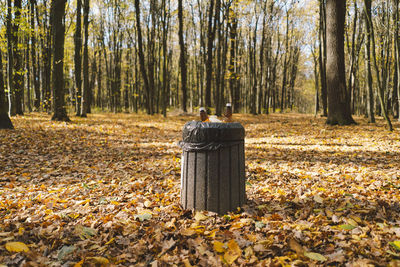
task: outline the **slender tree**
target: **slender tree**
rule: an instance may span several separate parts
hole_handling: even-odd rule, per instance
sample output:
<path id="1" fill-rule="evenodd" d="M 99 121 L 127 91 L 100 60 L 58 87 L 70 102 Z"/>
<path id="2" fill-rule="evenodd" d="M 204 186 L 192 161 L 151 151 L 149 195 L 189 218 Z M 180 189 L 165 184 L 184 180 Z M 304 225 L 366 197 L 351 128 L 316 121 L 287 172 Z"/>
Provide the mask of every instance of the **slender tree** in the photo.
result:
<path id="1" fill-rule="evenodd" d="M 327 0 L 326 12 L 327 24 L 326 28 L 327 38 L 327 76 L 328 102 L 328 111 L 327 124 L 333 125 L 337 124 L 342 125 L 354 124 L 355 122 L 351 116 L 350 99 L 349 95 L 346 89 L 345 64 L 344 57 L 344 34 L 346 10 L 346 0 Z"/>
<path id="2" fill-rule="evenodd" d="M 216 0 L 216 4 L 214 0 L 210 0 L 208 23 L 207 46 L 207 50 L 206 73 L 206 79 L 205 100 L 205 104 L 207 107 L 211 107 L 211 91 L 212 81 L 213 61 L 213 52 L 214 42 L 217 24 L 217 21 L 219 21 L 220 7 L 220 0 Z M 214 12 L 214 3 L 215 5 L 215 15 Z"/>
<path id="3" fill-rule="evenodd" d="M 366 24 L 366 31 L 365 54 L 365 70 L 367 90 L 367 112 L 370 123 L 375 123 L 374 106 L 374 101 L 373 84 L 371 66 L 371 24 L 368 22 L 371 21 L 371 0 L 365 0 L 364 3 L 365 4 L 364 8 Z"/>
<path id="4" fill-rule="evenodd" d="M 89 23 L 89 0 L 84 0 L 84 7 L 83 5 L 84 15 L 84 36 L 83 61 L 83 88 L 81 105 L 81 109 L 80 116 L 83 117 L 87 117 L 88 110 L 90 103 L 89 104 L 90 99 L 90 95 L 89 72 L 89 66 L 88 45 L 88 41 L 89 33 L 88 29 Z"/>
<path id="5" fill-rule="evenodd" d="M 182 96 L 182 101 L 181 105 L 184 112 L 187 112 L 187 106 L 186 108 L 187 98 L 187 79 L 186 58 L 186 54 L 184 38 L 183 33 L 183 28 L 184 22 L 183 13 L 182 0 L 178 0 L 178 9 L 179 29 L 179 33 L 180 55 L 181 84 Z"/>
<path id="6" fill-rule="evenodd" d="M 63 75 L 64 57 L 64 48 L 65 30 L 65 26 L 63 23 L 63 19 L 65 14 L 65 10 L 66 0 L 52 0 L 51 7 L 51 22 L 53 41 L 53 71 L 52 76 L 53 98 L 53 113 L 52 120 L 63 121 L 70 121 L 66 111 L 65 105 L 64 94 L 64 79 Z"/>
<path id="7" fill-rule="evenodd" d="M 76 96 L 76 115 L 79 116 L 81 115 L 82 85 L 82 33 L 81 24 L 82 26 L 81 20 L 82 0 L 77 0 L 76 17 L 76 24 L 74 36 L 74 43 L 75 49 L 74 58 L 75 70 L 74 77 L 75 75 Z"/>
<path id="8" fill-rule="evenodd" d="M 3 74 L 3 70 L 2 55 L 0 50 L 0 129 L 13 129 L 13 125 L 8 115 L 8 110 L 6 105 L 5 92 L 5 87 Z"/>
<path id="9" fill-rule="evenodd" d="M 40 83 L 39 74 L 37 66 L 36 53 L 36 40 L 35 33 L 34 30 L 31 34 L 31 42 L 32 50 L 31 48 L 32 68 L 33 77 L 34 95 L 34 110 L 38 111 L 40 108 Z M 31 29 L 35 29 L 35 14 L 36 0 L 31 0 L 30 3 L 30 23 Z"/>
<path id="10" fill-rule="evenodd" d="M 19 35 L 18 33 L 20 29 L 21 18 L 22 0 L 14 0 L 14 12 L 13 35 L 13 53 L 14 59 L 13 61 L 14 65 L 13 72 L 14 70 L 13 77 L 13 85 L 15 100 L 14 104 L 15 104 L 14 108 L 15 114 L 19 115 L 23 115 L 23 108 L 24 78 L 24 70 L 22 52 L 19 43 Z"/>
<path id="11" fill-rule="evenodd" d="M 323 110 L 322 116 L 327 117 L 327 112 L 328 106 L 327 97 L 328 93 L 327 92 L 326 69 L 327 48 L 326 35 L 326 0 L 319 0 L 320 4 L 319 29 L 319 62 L 320 76 L 321 92 L 321 96 L 322 112 Z"/>
<path id="12" fill-rule="evenodd" d="M 367 23 L 369 24 L 370 30 L 372 50 L 372 55 L 373 59 L 374 67 L 376 74 L 377 81 L 378 87 L 378 95 L 382 111 L 383 116 L 387 123 L 388 129 L 390 131 L 394 130 L 390 119 L 387 112 L 387 108 L 385 104 L 384 97 L 384 87 L 381 83 L 380 76 L 380 72 L 377 63 L 377 58 L 375 48 L 375 40 L 374 27 L 373 25 L 371 16 L 367 15 Z M 371 0 L 364 0 L 365 4 L 367 7 L 367 2 L 371 3 L 373 1 Z"/>
<path id="13" fill-rule="evenodd" d="M 14 93 L 13 80 L 13 64 L 14 66 L 13 59 L 13 42 L 12 21 L 12 2 L 11 0 L 7 0 L 7 30 L 6 28 L 7 36 L 7 44 L 8 66 L 7 70 L 8 80 L 7 78 L 8 84 L 8 97 L 9 111 L 10 115 L 15 115 L 14 102 L 15 97 L 14 96 L 13 91 Z"/>
<path id="14" fill-rule="evenodd" d="M 145 65 L 145 59 L 144 59 L 142 34 L 141 30 L 140 7 L 139 0 L 135 0 L 136 21 L 137 27 L 137 38 L 138 46 L 139 62 L 142 75 L 142 78 L 144 83 L 146 96 L 146 109 L 148 114 L 152 114 L 152 110 L 150 98 L 150 90 L 149 81 Z"/>

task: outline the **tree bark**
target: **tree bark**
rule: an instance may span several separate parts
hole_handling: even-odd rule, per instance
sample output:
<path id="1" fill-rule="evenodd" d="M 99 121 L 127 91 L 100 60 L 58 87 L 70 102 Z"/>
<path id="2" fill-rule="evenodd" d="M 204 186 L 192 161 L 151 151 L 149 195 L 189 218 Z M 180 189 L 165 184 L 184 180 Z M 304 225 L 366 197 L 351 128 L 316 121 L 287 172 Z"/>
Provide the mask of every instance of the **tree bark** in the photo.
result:
<path id="1" fill-rule="evenodd" d="M 24 71 L 22 55 L 20 48 L 18 47 L 19 41 L 18 34 L 20 23 L 21 18 L 22 0 L 14 0 L 14 20 L 12 32 L 13 36 L 13 54 L 14 58 L 13 61 L 14 65 L 13 70 L 14 71 L 13 76 L 13 85 L 15 100 L 14 105 L 15 103 L 14 110 L 16 115 L 23 115 L 23 95 L 24 91 L 23 84 L 24 79 L 23 76 Z"/>
<path id="2" fill-rule="evenodd" d="M 231 98 L 233 108 L 233 112 L 239 112 L 239 103 L 240 105 L 239 92 L 238 93 L 236 89 L 237 88 L 236 83 L 236 73 L 235 68 L 236 62 L 236 45 L 237 39 L 236 41 L 237 31 L 237 19 L 235 14 L 233 10 L 232 12 L 232 17 L 230 17 L 231 20 L 229 30 L 229 37 L 230 49 L 229 47 L 230 54 L 228 72 L 229 70 L 229 84 L 231 95 L 232 100 Z"/>
<path id="3" fill-rule="evenodd" d="M 36 55 L 36 41 L 35 34 L 34 31 L 31 35 L 31 42 L 32 50 L 31 48 L 32 68 L 33 79 L 34 93 L 34 110 L 37 111 L 40 109 L 40 85 L 39 74 L 37 66 Z M 34 17 L 35 11 L 36 0 L 31 0 L 30 3 L 30 24 L 32 29 L 36 28 L 35 27 Z"/>
<path id="4" fill-rule="evenodd" d="M 344 59 L 344 31 L 346 11 L 346 0 L 327 0 L 326 12 L 327 18 L 327 78 L 328 100 L 328 113 L 327 124 L 334 125 L 346 125 L 355 123 L 351 115 L 350 102 L 349 95 L 346 89 L 345 64 Z"/>
<path id="5" fill-rule="evenodd" d="M 89 0 L 84 0 L 83 12 L 84 18 L 83 25 L 84 23 L 84 37 L 83 60 L 83 87 L 82 96 L 81 109 L 80 116 L 83 117 L 87 117 L 88 110 L 90 98 L 90 94 L 89 73 L 89 67 L 88 44 L 88 40 L 89 34 L 88 30 L 89 24 Z"/>
<path id="6" fill-rule="evenodd" d="M 75 70 L 74 77 L 75 75 L 76 96 L 76 116 L 80 116 L 81 114 L 82 87 L 82 29 L 81 16 L 82 4 L 82 0 L 77 0 L 77 4 L 76 25 L 74 37 L 74 43 L 75 47 L 74 60 Z"/>
<path id="7" fill-rule="evenodd" d="M 207 39 L 208 37 L 207 51 L 206 74 L 206 78 L 205 99 L 205 103 L 206 107 L 211 107 L 211 88 L 212 84 L 213 54 L 213 45 L 215 37 L 216 29 L 217 25 L 217 21 L 219 21 L 220 7 L 220 0 L 216 0 L 215 7 L 214 21 L 213 23 L 214 0 L 211 0 L 210 3 L 208 23 L 208 34 Z"/>
<path id="8" fill-rule="evenodd" d="M 365 55 L 365 71 L 367 90 L 367 112 L 370 124 L 371 123 L 375 123 L 374 106 L 373 82 L 372 78 L 371 63 L 371 26 L 369 22 L 371 18 L 371 1 L 367 0 L 363 2 L 365 3 L 365 12 L 366 28 L 366 32 Z"/>
<path id="9" fill-rule="evenodd" d="M 65 26 L 63 23 L 63 19 L 65 14 L 65 10 L 66 0 L 52 0 L 51 7 L 51 13 L 52 19 L 51 19 L 53 39 L 53 72 L 52 76 L 53 98 L 53 115 L 52 120 L 63 121 L 70 121 L 65 108 L 64 91 L 64 79 L 63 75 L 64 55 L 64 40 Z"/>
<path id="10" fill-rule="evenodd" d="M 320 74 L 321 94 L 322 112 L 322 116 L 327 117 L 327 111 L 328 107 L 327 94 L 326 67 L 327 50 L 326 33 L 326 5 L 325 0 L 320 0 L 320 16 L 319 21 L 320 19 L 319 28 L 319 60 Z"/>
<path id="11" fill-rule="evenodd" d="M 7 82 L 8 80 L 8 97 L 9 111 L 10 115 L 15 115 L 14 106 L 14 97 L 15 99 L 13 92 L 14 92 L 13 83 L 13 64 L 14 66 L 13 59 L 13 44 L 12 23 L 12 4 L 11 0 L 7 0 L 7 30 L 6 28 L 7 36 L 7 46 L 8 64 L 7 73 L 8 77 Z"/>
<path id="12" fill-rule="evenodd" d="M 150 89 L 148 78 L 145 66 L 144 54 L 143 52 L 142 35 L 140 21 L 140 7 L 139 0 L 135 0 L 136 17 L 137 29 L 138 46 L 139 62 L 142 75 L 142 78 L 144 83 L 146 96 L 146 106 L 147 114 L 151 114 Z"/>
<path id="13" fill-rule="evenodd" d="M 8 115 L 5 96 L 5 86 L 3 74 L 3 70 L 2 55 L 0 50 L 0 129 L 13 129 L 13 125 Z"/>
<path id="14" fill-rule="evenodd" d="M 186 54 L 184 38 L 183 33 L 183 23 L 184 25 L 183 17 L 183 13 L 182 0 L 178 0 L 178 8 L 179 30 L 179 36 L 180 52 L 181 84 L 182 97 L 182 101 L 181 105 L 182 105 L 183 112 L 187 112 L 187 106 L 186 108 L 187 100 L 187 79 L 186 58 Z"/>
<path id="15" fill-rule="evenodd" d="M 397 91 L 398 111 L 399 116 L 398 120 L 400 121 L 400 44 L 399 27 L 400 21 L 399 4 L 399 0 L 393 0 L 394 9 L 395 15 L 395 22 L 396 20 L 395 27 L 395 36 L 394 34 L 395 41 L 394 39 L 395 45 L 395 59 L 397 63 L 397 70 L 396 68 L 397 74 Z"/>
<path id="16" fill-rule="evenodd" d="M 376 74 L 378 86 L 378 95 L 383 116 L 387 123 L 388 129 L 389 131 L 393 131 L 393 127 L 389 117 L 387 113 L 387 110 L 384 99 L 384 89 L 382 83 L 381 85 L 380 76 L 380 72 L 378 68 L 376 55 L 375 46 L 375 40 L 374 29 L 371 17 L 371 14 L 367 14 L 367 23 L 369 24 L 370 30 L 370 35 L 372 43 L 371 42 L 372 48 L 372 55 L 374 63 L 374 67 Z M 372 0 L 366 0 L 364 1 L 366 6 L 372 2 Z"/>

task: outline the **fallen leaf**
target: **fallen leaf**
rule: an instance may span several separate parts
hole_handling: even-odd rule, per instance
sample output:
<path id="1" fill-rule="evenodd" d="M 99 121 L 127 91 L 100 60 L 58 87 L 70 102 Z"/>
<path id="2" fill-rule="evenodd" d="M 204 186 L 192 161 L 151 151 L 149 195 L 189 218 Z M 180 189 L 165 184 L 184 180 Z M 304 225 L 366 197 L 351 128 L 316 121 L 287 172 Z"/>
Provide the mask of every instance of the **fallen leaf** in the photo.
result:
<path id="1" fill-rule="evenodd" d="M 305 256 L 311 259 L 316 261 L 320 261 L 323 262 L 327 260 L 327 258 L 326 258 L 322 255 L 318 253 L 310 252 L 304 252 L 304 256 Z"/>
<path id="2" fill-rule="evenodd" d="M 74 252 L 76 248 L 75 246 L 63 246 L 59 251 L 58 256 L 59 257 L 57 257 L 59 261 L 65 260 L 64 259 L 65 257 L 70 254 Z"/>
<path id="3" fill-rule="evenodd" d="M 110 263 L 108 259 L 103 257 L 90 257 L 86 258 L 88 261 L 93 263 L 98 264 L 102 266 L 106 266 Z"/>
<path id="4" fill-rule="evenodd" d="M 340 227 L 338 228 L 345 230 L 352 230 L 356 228 L 356 226 L 349 224 L 343 224 L 338 226 Z"/>
<path id="5" fill-rule="evenodd" d="M 209 217 L 205 215 L 201 212 L 197 211 L 194 217 L 195 220 L 198 221 L 203 221 L 208 219 Z"/>
<path id="6" fill-rule="evenodd" d="M 230 240 L 228 243 L 228 248 L 223 257 L 224 259 L 228 264 L 232 264 L 235 260 L 241 256 L 242 252 L 240 248 L 235 240 Z"/>
<path id="7" fill-rule="evenodd" d="M 320 195 L 316 194 L 318 195 L 314 195 L 314 201 L 321 204 L 323 203 L 323 200 Z"/>
<path id="8" fill-rule="evenodd" d="M 29 251 L 29 247 L 25 244 L 21 242 L 9 242 L 5 244 L 5 248 L 10 252 L 27 252 Z"/>
<path id="9" fill-rule="evenodd" d="M 289 240 L 289 247 L 299 255 L 304 255 L 305 250 L 296 240 L 292 238 L 292 239 Z"/>
<path id="10" fill-rule="evenodd" d="M 185 267 L 192 267 L 191 263 L 190 263 L 189 259 L 184 259 L 183 262 Z"/>
<path id="11" fill-rule="evenodd" d="M 135 220 L 136 219 L 138 219 L 142 222 L 146 220 L 150 220 L 152 218 L 152 214 L 147 212 L 146 213 L 138 214 L 134 215 Z"/>
<path id="12" fill-rule="evenodd" d="M 218 241 L 214 241 L 213 243 L 213 247 L 216 252 L 220 253 L 224 253 L 226 251 L 227 247 L 224 243 Z"/>
<path id="13" fill-rule="evenodd" d="M 395 247 L 395 249 L 400 251 L 400 240 L 395 240 L 397 241 L 389 242 L 389 243 L 394 249 Z"/>
<path id="14" fill-rule="evenodd" d="M 189 228 L 185 229 L 183 229 L 179 232 L 183 235 L 186 236 L 191 236 L 197 234 L 197 231 L 193 229 Z"/>

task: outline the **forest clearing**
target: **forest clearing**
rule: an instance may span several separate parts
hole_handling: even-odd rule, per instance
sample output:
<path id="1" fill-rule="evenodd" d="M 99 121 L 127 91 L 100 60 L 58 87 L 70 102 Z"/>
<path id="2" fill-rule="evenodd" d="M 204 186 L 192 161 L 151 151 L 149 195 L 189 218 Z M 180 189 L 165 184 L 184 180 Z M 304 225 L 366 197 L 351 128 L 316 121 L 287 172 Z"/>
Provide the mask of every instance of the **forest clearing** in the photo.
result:
<path id="1" fill-rule="evenodd" d="M 76 118 L 70 123 L 50 121 L 50 116 L 42 113 L 32 113 L 12 118 L 15 130 L 0 130 L 0 240 L 0 266 L 7 266 L 164 266 L 168 265 L 177 266 L 284 266 L 335 265 L 366 266 L 370 264 L 380 266 L 398 266 L 400 262 L 400 162 L 400 133 L 386 131 L 384 119 L 378 118 L 376 124 L 368 124 L 366 118 L 354 117 L 359 125 L 343 126 L 330 126 L 325 124 L 325 118 L 297 114 L 245 115 L 235 114 L 235 119 L 241 122 L 246 130 L 246 184 L 247 204 L 236 212 L 220 215 L 209 212 L 182 210 L 180 206 L 180 165 L 181 149 L 177 146 L 184 123 L 196 118 L 192 116 L 177 116 L 171 117 L 125 114 L 94 114 L 86 118 Z M 400 127 L 399 122 L 394 122 L 394 128 Z"/>

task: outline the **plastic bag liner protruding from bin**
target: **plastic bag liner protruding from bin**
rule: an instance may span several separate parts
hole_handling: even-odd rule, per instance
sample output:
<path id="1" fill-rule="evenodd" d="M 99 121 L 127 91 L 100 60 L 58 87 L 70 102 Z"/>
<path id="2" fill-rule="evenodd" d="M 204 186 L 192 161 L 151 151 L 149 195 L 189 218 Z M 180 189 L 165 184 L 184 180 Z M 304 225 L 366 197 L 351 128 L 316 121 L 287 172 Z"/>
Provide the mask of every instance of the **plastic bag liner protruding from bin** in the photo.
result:
<path id="1" fill-rule="evenodd" d="M 245 132 L 243 126 L 239 123 L 213 123 L 192 121 L 185 124 L 182 134 L 182 140 L 179 144 L 183 151 L 182 158 L 181 181 L 181 203 L 184 208 L 188 209 L 207 210 L 217 212 L 221 214 L 231 211 L 243 205 L 246 199 L 245 190 L 245 169 L 244 138 Z"/>

